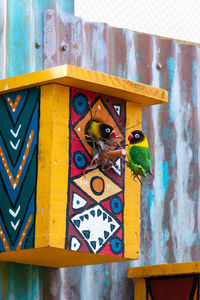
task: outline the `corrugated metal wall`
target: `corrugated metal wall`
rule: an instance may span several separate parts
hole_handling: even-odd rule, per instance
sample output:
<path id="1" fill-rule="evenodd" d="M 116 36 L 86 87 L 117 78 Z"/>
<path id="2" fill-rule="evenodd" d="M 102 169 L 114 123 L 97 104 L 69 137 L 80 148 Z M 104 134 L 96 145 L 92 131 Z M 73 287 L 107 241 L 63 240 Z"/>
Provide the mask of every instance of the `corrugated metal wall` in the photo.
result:
<path id="1" fill-rule="evenodd" d="M 141 253 L 140 260 L 136 262 L 70 268 L 57 270 L 8 264 L 1 264 L 1 299 L 50 299 L 82 300 L 105 299 L 118 300 L 131 299 L 133 291 L 133 286 L 126 278 L 127 266 L 175 262 L 182 262 L 200 260 L 199 241 L 200 234 L 199 167 L 200 154 L 199 145 L 200 100 L 199 95 L 199 63 L 200 55 L 198 46 L 182 44 L 172 40 L 164 40 L 148 35 L 135 33 L 129 30 L 112 28 L 105 24 L 97 23 L 89 23 L 79 18 L 67 15 L 60 9 L 51 9 L 46 12 L 43 26 L 41 21 L 37 23 L 36 15 L 32 13 L 31 24 L 37 24 L 37 30 L 27 29 L 24 40 L 14 35 L 14 28 L 8 21 L 4 26 L 4 20 L 6 16 L 7 2 L 0 2 L 1 23 L 0 48 L 2 54 L 0 58 L 1 66 L 0 73 L 2 77 L 20 74 L 34 70 L 67 63 L 90 69 L 115 75 L 135 81 L 139 81 L 154 86 L 169 90 L 169 104 L 143 109 L 143 128 L 148 137 L 152 153 L 154 180 L 146 180 L 142 188 L 141 215 Z M 30 9 L 31 1 L 21 1 L 25 6 L 29 4 L 28 12 L 36 10 Z M 23 277 L 27 273 L 25 287 L 18 274 Z M 35 41 L 39 41 L 42 46 L 38 49 L 34 48 Z M 26 295 L 23 297 L 13 297 L 13 290 L 18 295 Z M 28 47 L 21 47 L 25 42 Z M 26 23 L 24 17 L 21 25 Z M 12 19 L 12 12 L 8 18 Z"/>
<path id="2" fill-rule="evenodd" d="M 0 75 L 0 79 L 23 74 L 37 70 L 43 69 L 43 50 L 44 29 L 46 9 L 51 9 L 55 11 L 56 15 L 64 14 L 66 13 L 73 14 L 74 10 L 74 0 L 0 0 Z M 41 46 L 38 48 L 34 47 L 37 42 Z"/>

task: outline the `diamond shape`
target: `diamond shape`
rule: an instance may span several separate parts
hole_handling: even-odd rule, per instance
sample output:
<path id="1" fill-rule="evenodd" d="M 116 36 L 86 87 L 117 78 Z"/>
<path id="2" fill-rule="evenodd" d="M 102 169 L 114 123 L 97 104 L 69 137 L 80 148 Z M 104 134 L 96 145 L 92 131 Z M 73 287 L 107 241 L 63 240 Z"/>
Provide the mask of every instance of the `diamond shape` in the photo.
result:
<path id="1" fill-rule="evenodd" d="M 120 225 L 106 210 L 98 204 L 97 205 L 81 213 L 76 214 L 76 215 L 71 218 L 71 221 L 83 237 L 85 241 L 88 245 L 92 252 L 96 253 L 97 252 L 103 247 L 104 247 L 109 238 L 119 229 Z M 81 217 L 86 214 L 87 213 L 89 217 L 88 219 L 84 218 L 82 222 L 81 221 L 78 227 L 77 225 L 77 220 L 80 220 Z M 90 213 L 93 211 L 95 212 L 94 216 Z M 97 212 L 101 211 L 101 214 L 97 213 Z M 102 217 L 106 215 L 106 218 Z"/>
<path id="2" fill-rule="evenodd" d="M 121 136 L 120 130 L 119 129 L 114 120 L 111 116 L 107 109 L 105 107 L 100 98 L 99 98 L 92 108 L 91 107 L 92 115 L 95 116 L 94 119 L 104 123 L 108 124 L 113 127 L 117 135 L 117 136 Z M 87 123 L 91 120 L 91 117 L 90 110 L 81 121 L 76 125 L 74 129 L 76 133 L 82 141 L 82 142 L 89 153 L 92 154 L 92 150 L 90 145 L 86 142 L 88 141 L 84 141 L 85 137 L 85 128 Z M 120 138 L 119 143 L 121 140 Z"/>
<path id="3" fill-rule="evenodd" d="M 83 175 L 77 179 L 73 180 L 80 189 L 81 189 L 91 197 L 98 202 L 102 201 L 102 200 L 120 192 L 121 188 L 117 185 L 103 173 L 98 169 L 97 169 Z"/>

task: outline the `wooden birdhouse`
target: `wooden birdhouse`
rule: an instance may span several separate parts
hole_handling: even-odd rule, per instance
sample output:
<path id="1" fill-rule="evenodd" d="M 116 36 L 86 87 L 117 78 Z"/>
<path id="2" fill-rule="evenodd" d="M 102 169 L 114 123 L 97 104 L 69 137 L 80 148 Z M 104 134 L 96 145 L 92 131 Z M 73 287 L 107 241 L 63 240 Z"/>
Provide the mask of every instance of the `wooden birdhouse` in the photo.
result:
<path id="1" fill-rule="evenodd" d="M 50 69 L 6 79 L 0 81 L 0 236 L 0 260 L 56 267 L 62 267 L 114 262 L 137 259 L 139 255 L 140 223 L 140 184 L 138 180 L 133 180 L 130 169 L 124 165 L 124 160 L 120 157 L 115 158 L 115 165 L 105 171 L 99 168 L 87 169 L 92 157 L 91 146 L 85 136 L 85 128 L 91 117 L 91 112 L 94 119 L 112 126 L 117 134 L 121 139 L 120 143 L 124 148 L 127 141 L 127 133 L 126 128 L 141 122 L 142 112 L 142 107 L 167 102 L 167 91 L 108 75 L 91 71 L 68 65 L 64 65 Z"/>
<path id="2" fill-rule="evenodd" d="M 200 291 L 199 281 L 200 279 L 200 262 L 196 261 L 195 262 L 183 263 L 166 264 L 143 266 L 144 267 L 128 268 L 127 274 L 129 279 L 134 279 L 134 300 L 147 300 L 145 299 L 153 300 L 167 300 L 188 299 L 195 300 L 199 299 Z"/>

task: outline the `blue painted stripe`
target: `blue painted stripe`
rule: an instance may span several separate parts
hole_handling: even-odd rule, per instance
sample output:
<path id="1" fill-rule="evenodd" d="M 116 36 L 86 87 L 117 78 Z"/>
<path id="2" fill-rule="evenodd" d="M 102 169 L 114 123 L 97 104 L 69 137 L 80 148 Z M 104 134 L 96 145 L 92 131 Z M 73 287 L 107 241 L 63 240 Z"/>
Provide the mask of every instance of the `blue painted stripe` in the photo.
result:
<path id="1" fill-rule="evenodd" d="M 28 73 L 30 69 L 30 55 L 29 51 L 30 29 L 31 24 L 30 23 L 29 12 L 30 10 L 29 5 L 29 1 L 21 0 L 22 1 L 16 0 L 7 1 L 8 5 L 8 52 L 7 59 L 8 57 L 7 77 L 11 77 L 17 75 Z"/>
<path id="2" fill-rule="evenodd" d="M 162 161 L 164 162 L 161 162 L 162 173 L 163 187 L 164 193 L 164 197 L 166 196 L 168 188 L 169 177 L 168 162 L 166 161 Z"/>
<path id="3" fill-rule="evenodd" d="M 173 57 L 170 56 L 167 60 L 166 65 L 167 63 L 168 77 L 168 87 L 169 103 L 169 115 L 170 119 L 169 122 L 173 122 L 174 121 L 173 104 L 171 100 L 172 94 L 172 89 L 174 77 L 174 71 L 175 65 Z"/>
<path id="4" fill-rule="evenodd" d="M 193 60 L 192 63 L 192 102 L 195 107 L 197 104 L 196 96 L 197 88 L 196 89 L 197 83 L 197 62 Z"/>

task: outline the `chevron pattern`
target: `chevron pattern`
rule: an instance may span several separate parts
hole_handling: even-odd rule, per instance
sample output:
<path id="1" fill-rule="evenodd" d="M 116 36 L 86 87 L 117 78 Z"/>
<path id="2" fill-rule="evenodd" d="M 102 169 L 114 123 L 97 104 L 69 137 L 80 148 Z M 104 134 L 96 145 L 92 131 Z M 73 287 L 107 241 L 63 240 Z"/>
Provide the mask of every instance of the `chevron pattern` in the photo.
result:
<path id="1" fill-rule="evenodd" d="M 17 250 L 34 247 L 34 229 L 36 206 L 36 190 L 37 168 L 39 110 L 39 103 L 40 91 L 37 87 L 32 89 L 16 92 L 0 96 L 0 251 Z"/>

